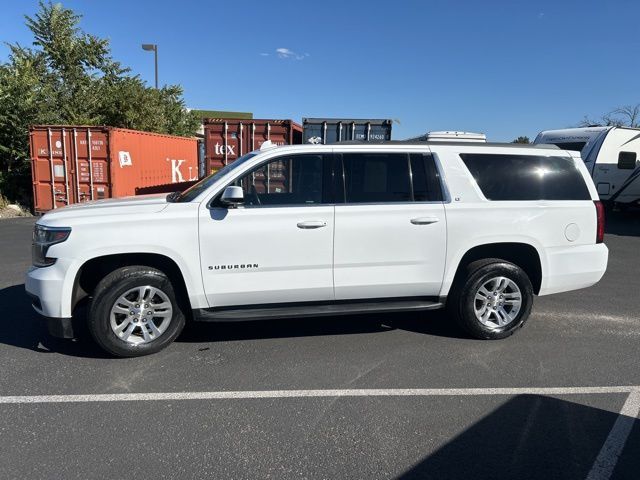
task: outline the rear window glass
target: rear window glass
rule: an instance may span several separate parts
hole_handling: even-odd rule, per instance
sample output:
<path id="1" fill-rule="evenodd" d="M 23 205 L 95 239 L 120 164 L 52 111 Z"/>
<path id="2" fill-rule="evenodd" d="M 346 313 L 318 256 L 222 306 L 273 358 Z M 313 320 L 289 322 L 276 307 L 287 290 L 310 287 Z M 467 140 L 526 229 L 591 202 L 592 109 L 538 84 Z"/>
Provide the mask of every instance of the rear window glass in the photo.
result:
<path id="1" fill-rule="evenodd" d="M 460 156 L 478 184 L 482 192 L 487 199 L 495 201 L 522 200 L 591 200 L 590 194 L 581 173 L 575 165 L 573 159 L 565 157 L 552 157 L 529 155 L 462 154 Z"/>

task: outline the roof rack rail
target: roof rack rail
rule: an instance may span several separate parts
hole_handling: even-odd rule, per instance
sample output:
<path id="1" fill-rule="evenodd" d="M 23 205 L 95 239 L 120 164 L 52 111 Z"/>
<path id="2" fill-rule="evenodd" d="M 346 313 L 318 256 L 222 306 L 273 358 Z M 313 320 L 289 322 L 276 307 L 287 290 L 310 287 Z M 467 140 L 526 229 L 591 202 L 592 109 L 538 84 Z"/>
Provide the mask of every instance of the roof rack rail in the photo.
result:
<path id="1" fill-rule="evenodd" d="M 524 144 L 504 142 L 480 142 L 458 141 L 427 141 L 405 140 L 371 141 L 351 140 L 331 143 L 331 145 L 417 145 L 428 146 L 432 145 L 439 146 L 453 146 L 491 147 L 533 148 L 538 149 L 549 149 L 560 150 L 561 148 L 553 144 Z"/>

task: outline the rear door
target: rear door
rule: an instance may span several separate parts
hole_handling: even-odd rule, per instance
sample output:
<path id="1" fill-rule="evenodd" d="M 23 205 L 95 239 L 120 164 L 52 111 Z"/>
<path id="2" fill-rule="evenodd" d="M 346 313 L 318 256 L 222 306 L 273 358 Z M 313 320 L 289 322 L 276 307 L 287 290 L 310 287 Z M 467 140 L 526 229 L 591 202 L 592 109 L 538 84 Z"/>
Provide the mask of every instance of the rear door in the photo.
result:
<path id="1" fill-rule="evenodd" d="M 335 300 L 427 296 L 437 296 L 441 289 L 446 253 L 446 222 L 441 185 L 433 157 L 429 154 L 372 151 L 368 152 L 344 152 L 335 156 L 344 171 L 338 190 L 342 192 L 343 203 L 337 203 L 335 213 L 334 269 Z"/>

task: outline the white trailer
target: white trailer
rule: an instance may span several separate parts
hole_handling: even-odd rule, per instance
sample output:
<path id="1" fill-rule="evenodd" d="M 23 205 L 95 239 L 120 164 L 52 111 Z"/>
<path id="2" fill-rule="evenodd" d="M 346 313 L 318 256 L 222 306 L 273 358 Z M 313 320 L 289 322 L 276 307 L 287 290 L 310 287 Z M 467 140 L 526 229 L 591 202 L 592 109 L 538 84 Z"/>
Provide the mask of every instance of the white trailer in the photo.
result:
<path id="1" fill-rule="evenodd" d="M 417 137 L 407 139 L 406 141 L 426 141 L 430 142 L 439 141 L 445 141 L 449 142 L 453 141 L 464 142 L 481 142 L 486 143 L 486 135 L 482 133 L 459 131 L 431 131 Z"/>
<path id="2" fill-rule="evenodd" d="M 589 127 L 541 131 L 533 142 L 537 144 L 554 144 L 565 150 L 579 151 L 581 156 L 594 180 L 600 198 L 611 203 L 627 204 L 640 204 L 640 128 L 635 128 L 606 126 L 608 127 Z"/>

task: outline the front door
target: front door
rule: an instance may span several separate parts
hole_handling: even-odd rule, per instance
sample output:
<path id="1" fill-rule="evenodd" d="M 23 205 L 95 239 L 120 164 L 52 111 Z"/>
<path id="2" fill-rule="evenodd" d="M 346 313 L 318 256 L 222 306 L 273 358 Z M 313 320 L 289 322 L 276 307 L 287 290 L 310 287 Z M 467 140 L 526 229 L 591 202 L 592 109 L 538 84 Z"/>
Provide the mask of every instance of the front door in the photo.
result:
<path id="1" fill-rule="evenodd" d="M 334 256 L 334 279 L 336 300 L 352 299 L 438 296 L 443 279 L 446 251 L 446 219 L 442 200 L 443 196 L 437 170 L 432 156 L 427 154 L 385 153 L 343 153 L 345 203 L 336 205 Z"/>
<path id="2" fill-rule="evenodd" d="M 245 204 L 237 208 L 225 208 L 214 200 L 212 207 L 200 209 L 200 249 L 204 287 L 210 307 L 268 304 L 334 300 L 332 269 L 334 222 L 334 207 L 330 198 L 332 188 L 329 156 L 314 154 L 292 155 L 270 159 L 232 183 L 243 187 Z"/>

